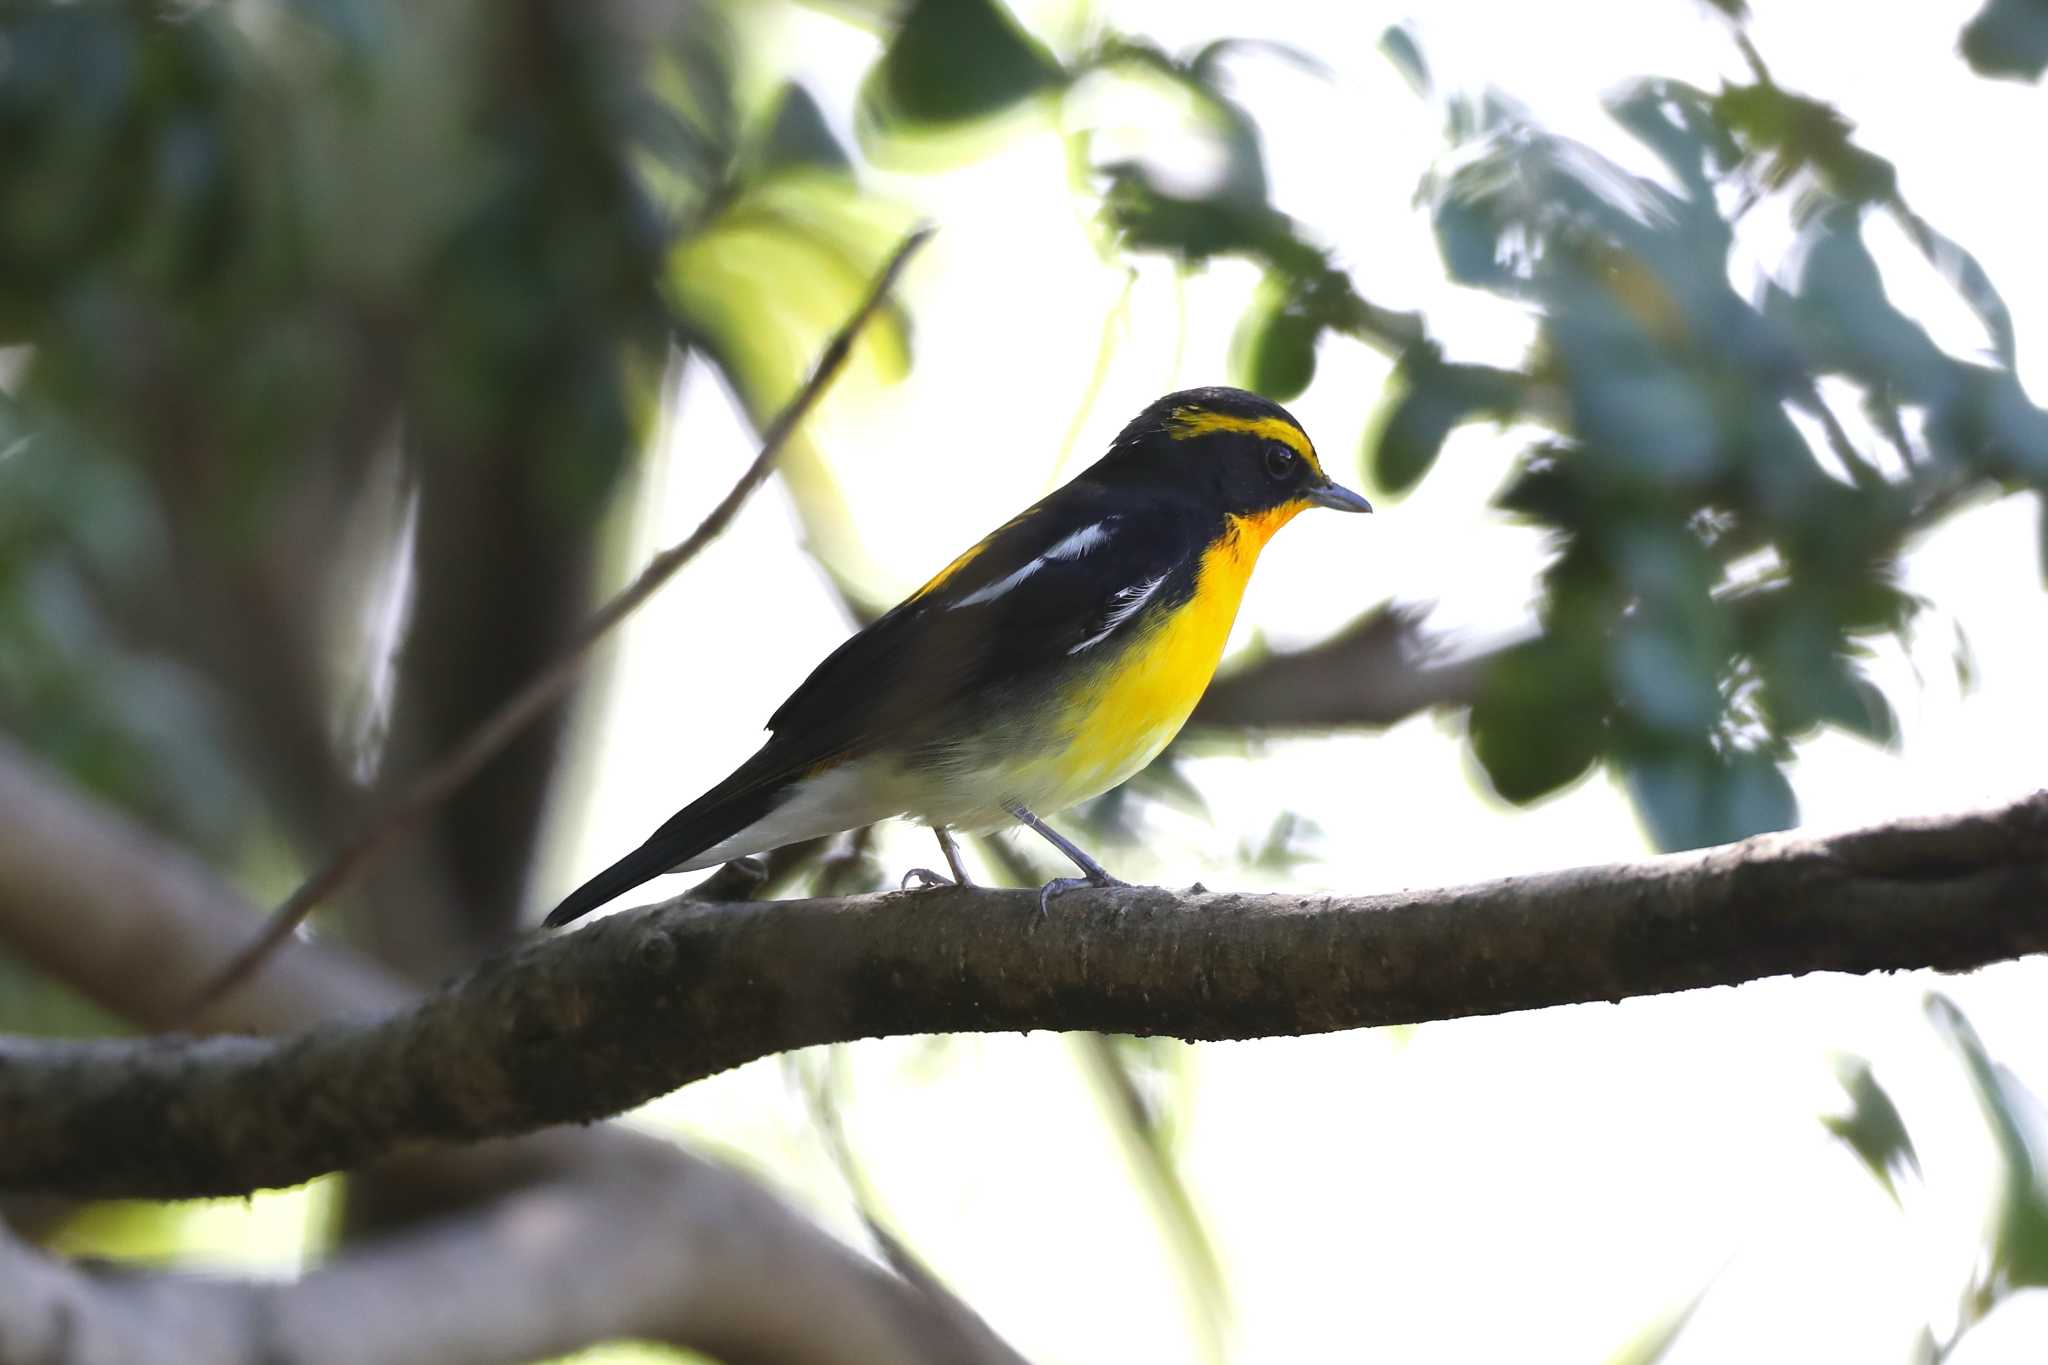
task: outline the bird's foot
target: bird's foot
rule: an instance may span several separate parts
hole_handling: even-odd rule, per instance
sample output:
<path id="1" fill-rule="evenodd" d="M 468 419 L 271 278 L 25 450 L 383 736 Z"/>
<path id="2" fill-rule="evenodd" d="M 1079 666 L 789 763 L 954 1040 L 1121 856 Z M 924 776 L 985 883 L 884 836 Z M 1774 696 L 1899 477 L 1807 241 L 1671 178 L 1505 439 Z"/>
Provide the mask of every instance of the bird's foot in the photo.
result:
<path id="1" fill-rule="evenodd" d="M 923 890 L 957 885 L 953 879 L 926 868 L 918 867 L 911 869 L 905 873 L 899 885 L 899 890 Z"/>
<path id="2" fill-rule="evenodd" d="M 1078 877 L 1065 877 L 1053 879 L 1042 885 L 1039 898 L 1039 911 L 1042 916 L 1048 914 L 1051 899 L 1068 891 L 1086 887 L 1100 888 L 1127 887 L 1131 884 L 1098 869 L 1094 874 Z"/>

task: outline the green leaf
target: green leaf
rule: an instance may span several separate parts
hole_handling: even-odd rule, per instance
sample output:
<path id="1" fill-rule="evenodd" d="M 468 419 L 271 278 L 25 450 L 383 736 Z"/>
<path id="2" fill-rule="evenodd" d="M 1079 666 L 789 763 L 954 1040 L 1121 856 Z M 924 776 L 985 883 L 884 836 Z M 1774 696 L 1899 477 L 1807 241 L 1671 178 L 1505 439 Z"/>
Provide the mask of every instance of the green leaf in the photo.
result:
<path id="1" fill-rule="evenodd" d="M 1898 1108 L 1875 1079 L 1868 1062 L 1859 1057 L 1841 1056 L 1835 1059 L 1836 1073 L 1850 1099 L 1849 1113 L 1824 1115 L 1820 1120 L 1830 1133 L 1848 1145 L 1895 1202 L 1899 1202 L 1896 1179 L 1908 1170 L 1918 1176 L 1920 1169 L 1917 1154 Z"/>
<path id="2" fill-rule="evenodd" d="M 1432 91 L 1432 81 L 1427 63 L 1413 35 L 1404 24 L 1391 25 L 1383 32 L 1379 42 L 1380 50 L 1396 68 L 1416 94 L 1427 97 Z"/>
<path id="3" fill-rule="evenodd" d="M 1960 45 L 1963 55 L 1974 71 L 1983 76 L 2037 80 L 2048 67 L 2048 0 L 1989 0 L 1962 30 Z"/>
<path id="4" fill-rule="evenodd" d="M 1593 518 L 1592 506 L 1596 493 L 1564 447 L 1553 444 L 1529 448 L 1494 498 L 1494 505 L 1522 520 L 1556 526 L 1580 526 Z"/>
<path id="5" fill-rule="evenodd" d="M 1046 48 L 1022 30 L 998 0 L 913 0 L 867 86 L 872 106 L 885 122 L 930 125 L 961 124 L 990 117 L 1063 84 L 1066 74 Z"/>
<path id="6" fill-rule="evenodd" d="M 1689 640 L 1674 620 L 1641 619 L 1628 622 L 1608 647 L 1609 666 L 1617 697 L 1637 723 L 1679 737 L 1707 734 L 1722 711 L 1722 700 L 1715 680 L 1715 659 Z"/>
<path id="7" fill-rule="evenodd" d="M 1279 402 L 1289 402 L 1306 389 L 1314 376 L 1321 323 L 1289 304 L 1284 282 L 1269 276 L 1243 319 L 1233 340 L 1233 366 L 1241 385 Z"/>
<path id="8" fill-rule="evenodd" d="M 1796 738 L 1825 723 L 1883 746 L 1897 742 L 1897 717 L 1885 696 L 1842 651 L 1847 646 L 1825 614 L 1795 588 L 1779 596 L 1750 648 L 1762 684 L 1761 703 L 1773 735 Z"/>
<path id="9" fill-rule="evenodd" d="M 1797 803 L 1788 781 L 1767 755 L 1752 753 L 1724 754 L 1702 747 L 1637 750 L 1621 759 L 1621 776 L 1655 846 L 1665 852 L 1727 844 L 1756 834 L 1786 829 L 1797 822 Z"/>
<path id="10" fill-rule="evenodd" d="M 1404 358 L 1399 374 L 1405 386 L 1388 410 L 1377 431 L 1368 437 L 1367 470 L 1377 490 L 1397 497 L 1415 487 L 1434 463 L 1452 429 L 1468 421 L 1487 416 L 1504 416 L 1515 410 L 1521 386 L 1519 376 L 1491 367 L 1443 362 L 1432 350 L 1424 347 Z"/>
<path id="11" fill-rule="evenodd" d="M 1468 721 L 1474 752 L 1496 792 L 1511 803 L 1526 804 L 1561 788 L 1586 773 L 1605 745 L 1607 700 L 1598 682 L 1598 663 L 1562 642 L 1544 639 L 1507 651 L 1490 669 Z"/>
<path id="12" fill-rule="evenodd" d="M 836 172 L 851 171 L 851 159 L 830 129 L 816 101 L 802 85 L 791 81 L 784 88 L 762 143 L 761 163 L 764 170 L 771 171 L 793 168 L 813 168 Z"/>
<path id="13" fill-rule="evenodd" d="M 699 231 L 676 242 L 669 255 L 667 294 L 691 340 L 717 359 L 758 421 L 779 406 L 800 382 L 825 339 L 853 308 L 901 229 L 892 212 L 880 211 L 844 178 L 820 172 L 785 175 L 749 188 Z M 908 318 L 889 307 L 862 333 L 855 355 L 874 363 L 881 377 L 893 381 L 908 367 Z"/>
<path id="14" fill-rule="evenodd" d="M 1945 996 L 1930 994 L 1925 1005 L 1932 1021 L 1961 1057 L 2000 1155 L 2003 1172 L 2003 1191 L 1992 1234 L 1992 1278 L 2003 1278 L 2013 1287 L 2048 1287 L 2048 1191 L 2043 1191 L 2042 1153 L 2037 1146 L 2042 1110 L 2039 1102 L 2008 1069 L 1992 1061 L 1964 1014 Z"/>
<path id="15" fill-rule="evenodd" d="M 1881 689 L 1844 660 L 1840 680 L 1841 686 L 1824 695 L 1821 714 L 1826 722 L 1875 744 L 1887 747 L 1896 746 L 1899 738 L 1897 716 Z"/>

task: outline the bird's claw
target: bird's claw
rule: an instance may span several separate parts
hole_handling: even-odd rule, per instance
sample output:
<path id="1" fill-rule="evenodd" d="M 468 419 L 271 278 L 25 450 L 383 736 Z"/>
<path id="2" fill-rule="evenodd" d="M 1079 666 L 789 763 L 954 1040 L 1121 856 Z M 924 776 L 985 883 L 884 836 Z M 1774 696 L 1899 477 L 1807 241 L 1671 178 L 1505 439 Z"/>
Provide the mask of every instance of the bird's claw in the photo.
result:
<path id="1" fill-rule="evenodd" d="M 1126 887 L 1131 884 L 1105 873 L 1100 875 L 1055 878 L 1047 882 L 1041 887 L 1038 906 L 1041 916 L 1049 914 L 1050 899 L 1071 890 L 1087 887 L 1101 888 Z"/>
<path id="2" fill-rule="evenodd" d="M 904 874 L 899 885 L 899 890 L 923 890 L 956 885 L 954 880 L 929 869 L 919 867 L 911 869 Z"/>

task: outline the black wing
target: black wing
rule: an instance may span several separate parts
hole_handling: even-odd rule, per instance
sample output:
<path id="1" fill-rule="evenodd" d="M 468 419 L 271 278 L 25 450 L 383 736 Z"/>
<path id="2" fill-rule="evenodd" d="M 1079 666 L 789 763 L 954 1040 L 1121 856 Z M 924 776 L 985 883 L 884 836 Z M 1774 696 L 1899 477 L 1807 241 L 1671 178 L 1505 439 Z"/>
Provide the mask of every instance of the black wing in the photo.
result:
<path id="1" fill-rule="evenodd" d="M 851 638 L 820 664 L 771 717 L 769 750 L 783 750 L 789 763 L 808 768 L 882 748 L 909 748 L 961 725 L 988 708 L 1031 698 L 1077 665 L 1077 654 L 1114 647 L 1116 633 L 1140 610 L 1167 606 L 1188 596 L 1209 531 L 1202 513 L 1184 499 L 1081 481 L 1066 485 L 999 529 L 935 581 Z"/>

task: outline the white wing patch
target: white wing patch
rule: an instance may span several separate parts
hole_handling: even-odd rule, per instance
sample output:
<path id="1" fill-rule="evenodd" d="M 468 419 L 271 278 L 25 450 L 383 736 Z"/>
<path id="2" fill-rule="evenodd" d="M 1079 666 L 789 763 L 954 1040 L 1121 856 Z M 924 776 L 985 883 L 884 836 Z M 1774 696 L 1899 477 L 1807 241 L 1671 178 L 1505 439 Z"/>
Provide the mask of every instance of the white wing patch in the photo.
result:
<path id="1" fill-rule="evenodd" d="M 1008 593 L 1050 562 L 1078 559 L 1108 541 L 1111 527 L 1119 518 L 1109 517 L 1070 533 L 1043 553 L 1011 573 L 963 597 L 950 607 L 954 610 L 995 600 Z"/>
<path id="2" fill-rule="evenodd" d="M 1105 627 L 1098 633 L 1067 650 L 1070 655 L 1083 652 L 1106 639 L 1139 611 L 1163 584 L 1168 574 L 1163 574 L 1141 583 L 1121 589 L 1111 598 L 1113 606 L 1105 620 Z"/>
<path id="3" fill-rule="evenodd" d="M 1118 518 L 1111 517 L 1082 528 L 1070 534 L 1045 552 L 1042 558 L 1048 560 L 1071 560 L 1079 558 L 1109 540 L 1109 529 Z"/>

